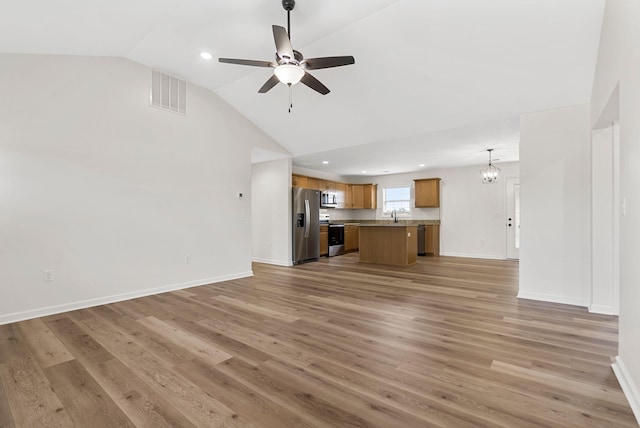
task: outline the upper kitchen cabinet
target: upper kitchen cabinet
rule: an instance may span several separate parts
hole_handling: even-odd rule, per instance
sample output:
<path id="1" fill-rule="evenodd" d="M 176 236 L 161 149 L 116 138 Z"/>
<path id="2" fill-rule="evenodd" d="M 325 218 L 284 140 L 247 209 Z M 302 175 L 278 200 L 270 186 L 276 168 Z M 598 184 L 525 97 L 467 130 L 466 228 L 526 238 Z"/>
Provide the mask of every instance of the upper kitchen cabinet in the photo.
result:
<path id="1" fill-rule="evenodd" d="M 319 181 L 320 185 L 320 189 L 318 189 L 325 192 L 329 192 L 333 193 L 336 192 L 336 183 L 332 181 L 322 180 Z"/>
<path id="2" fill-rule="evenodd" d="M 436 208 L 440 206 L 440 178 L 430 178 L 428 179 L 415 179 L 415 208 Z"/>
<path id="3" fill-rule="evenodd" d="M 321 185 L 321 180 L 315 178 L 307 177 L 307 188 L 315 190 L 322 190 Z"/>
<path id="4" fill-rule="evenodd" d="M 345 204 L 344 208 L 348 209 L 352 209 L 353 207 L 353 185 L 349 184 L 346 184 L 345 203 Z"/>
<path id="5" fill-rule="evenodd" d="M 337 208 L 343 208 L 341 209 L 347 208 L 347 202 L 346 198 L 347 188 L 349 186 L 343 183 L 335 183 L 335 188 L 337 203 Z"/>
<path id="6" fill-rule="evenodd" d="M 363 187 L 363 208 L 368 209 L 377 209 L 377 184 L 364 184 Z"/>
<path id="7" fill-rule="evenodd" d="M 377 209 L 377 184 L 364 184 L 362 185 L 351 185 L 351 191 L 352 203 L 350 208 L 355 209 Z"/>
<path id="8" fill-rule="evenodd" d="M 364 202 L 363 185 L 351 185 L 351 192 L 352 202 L 350 208 L 355 209 L 360 209 L 364 208 Z"/>
<path id="9" fill-rule="evenodd" d="M 297 188 L 307 188 L 308 184 L 307 179 L 307 177 L 296 175 L 292 175 L 292 187 Z"/>
<path id="10" fill-rule="evenodd" d="M 306 176 L 296 174 L 292 174 L 292 187 L 297 188 L 304 188 L 322 191 L 336 194 L 337 204 L 336 208 L 343 209 L 377 209 L 377 184 L 350 184 L 332 181 Z"/>

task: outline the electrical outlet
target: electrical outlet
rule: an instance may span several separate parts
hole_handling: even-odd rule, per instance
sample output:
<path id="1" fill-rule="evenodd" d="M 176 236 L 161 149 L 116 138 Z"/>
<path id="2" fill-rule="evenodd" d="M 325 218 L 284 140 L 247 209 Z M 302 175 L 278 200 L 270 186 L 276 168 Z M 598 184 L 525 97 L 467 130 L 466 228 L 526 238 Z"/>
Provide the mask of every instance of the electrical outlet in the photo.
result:
<path id="1" fill-rule="evenodd" d="M 185 258 L 185 264 L 191 264 L 191 257 L 190 255 L 186 255 Z"/>
<path id="2" fill-rule="evenodd" d="M 43 273 L 43 281 L 46 282 L 50 282 L 54 281 L 54 271 L 52 270 L 44 270 Z"/>

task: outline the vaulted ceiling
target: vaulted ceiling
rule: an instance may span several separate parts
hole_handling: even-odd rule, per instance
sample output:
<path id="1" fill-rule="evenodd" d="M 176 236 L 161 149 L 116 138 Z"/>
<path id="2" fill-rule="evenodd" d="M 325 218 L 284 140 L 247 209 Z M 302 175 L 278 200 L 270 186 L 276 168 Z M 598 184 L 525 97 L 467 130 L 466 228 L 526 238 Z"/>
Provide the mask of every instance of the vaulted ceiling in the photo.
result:
<path id="1" fill-rule="evenodd" d="M 214 91 L 292 154 L 296 165 L 343 175 L 394 173 L 436 167 L 481 164 L 487 160 L 485 149 L 492 148 L 501 161 L 518 160 L 518 118 L 521 113 L 589 102 L 605 0 L 298 0 L 291 16 L 292 45 L 307 57 L 354 55 L 356 65 L 315 71 L 311 73 L 332 90 L 325 97 L 300 84 L 293 87 L 293 110 L 288 114 L 289 90 L 280 84 L 265 95 L 256 92 L 271 75 L 272 70 L 217 63 L 217 57 L 227 57 L 272 60 L 275 52 L 271 24 L 286 26 L 286 14 L 279 0 L 59 0 L 24 0 L 5 4 L 0 19 L 0 52 L 111 56 L 124 57 L 170 73 Z M 212 52 L 214 59 L 209 61 L 200 58 L 200 51 Z"/>

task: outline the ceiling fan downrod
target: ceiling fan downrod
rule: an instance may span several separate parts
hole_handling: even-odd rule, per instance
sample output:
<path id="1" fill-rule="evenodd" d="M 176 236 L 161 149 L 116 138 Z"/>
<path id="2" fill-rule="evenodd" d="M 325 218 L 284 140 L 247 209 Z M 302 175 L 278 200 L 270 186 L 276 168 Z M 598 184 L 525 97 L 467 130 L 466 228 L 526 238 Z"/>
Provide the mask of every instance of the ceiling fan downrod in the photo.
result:
<path id="1" fill-rule="evenodd" d="M 294 9 L 295 5 L 295 0 L 282 0 L 282 4 L 283 8 L 287 11 L 287 33 L 290 41 L 291 40 L 290 19 L 290 12 Z M 292 85 L 288 83 L 289 95 L 289 104 L 288 113 L 290 114 L 293 107 L 292 98 Z M 294 55 L 295 57 L 295 50 Z"/>
<path id="2" fill-rule="evenodd" d="M 291 40 L 290 21 L 290 11 L 294 9 L 295 5 L 295 0 L 282 0 L 282 4 L 283 8 L 287 11 L 287 31 L 289 38 L 289 40 Z"/>

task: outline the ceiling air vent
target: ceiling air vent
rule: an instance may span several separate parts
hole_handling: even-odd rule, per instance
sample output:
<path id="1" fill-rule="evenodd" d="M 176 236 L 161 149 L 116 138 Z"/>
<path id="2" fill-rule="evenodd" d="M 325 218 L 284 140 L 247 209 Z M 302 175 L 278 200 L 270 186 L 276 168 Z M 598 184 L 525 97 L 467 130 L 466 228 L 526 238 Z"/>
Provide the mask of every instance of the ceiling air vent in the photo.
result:
<path id="1" fill-rule="evenodd" d="M 165 110 L 186 115 L 186 81 L 181 80 L 163 73 L 156 71 L 152 71 L 151 100 L 151 106 Z"/>

